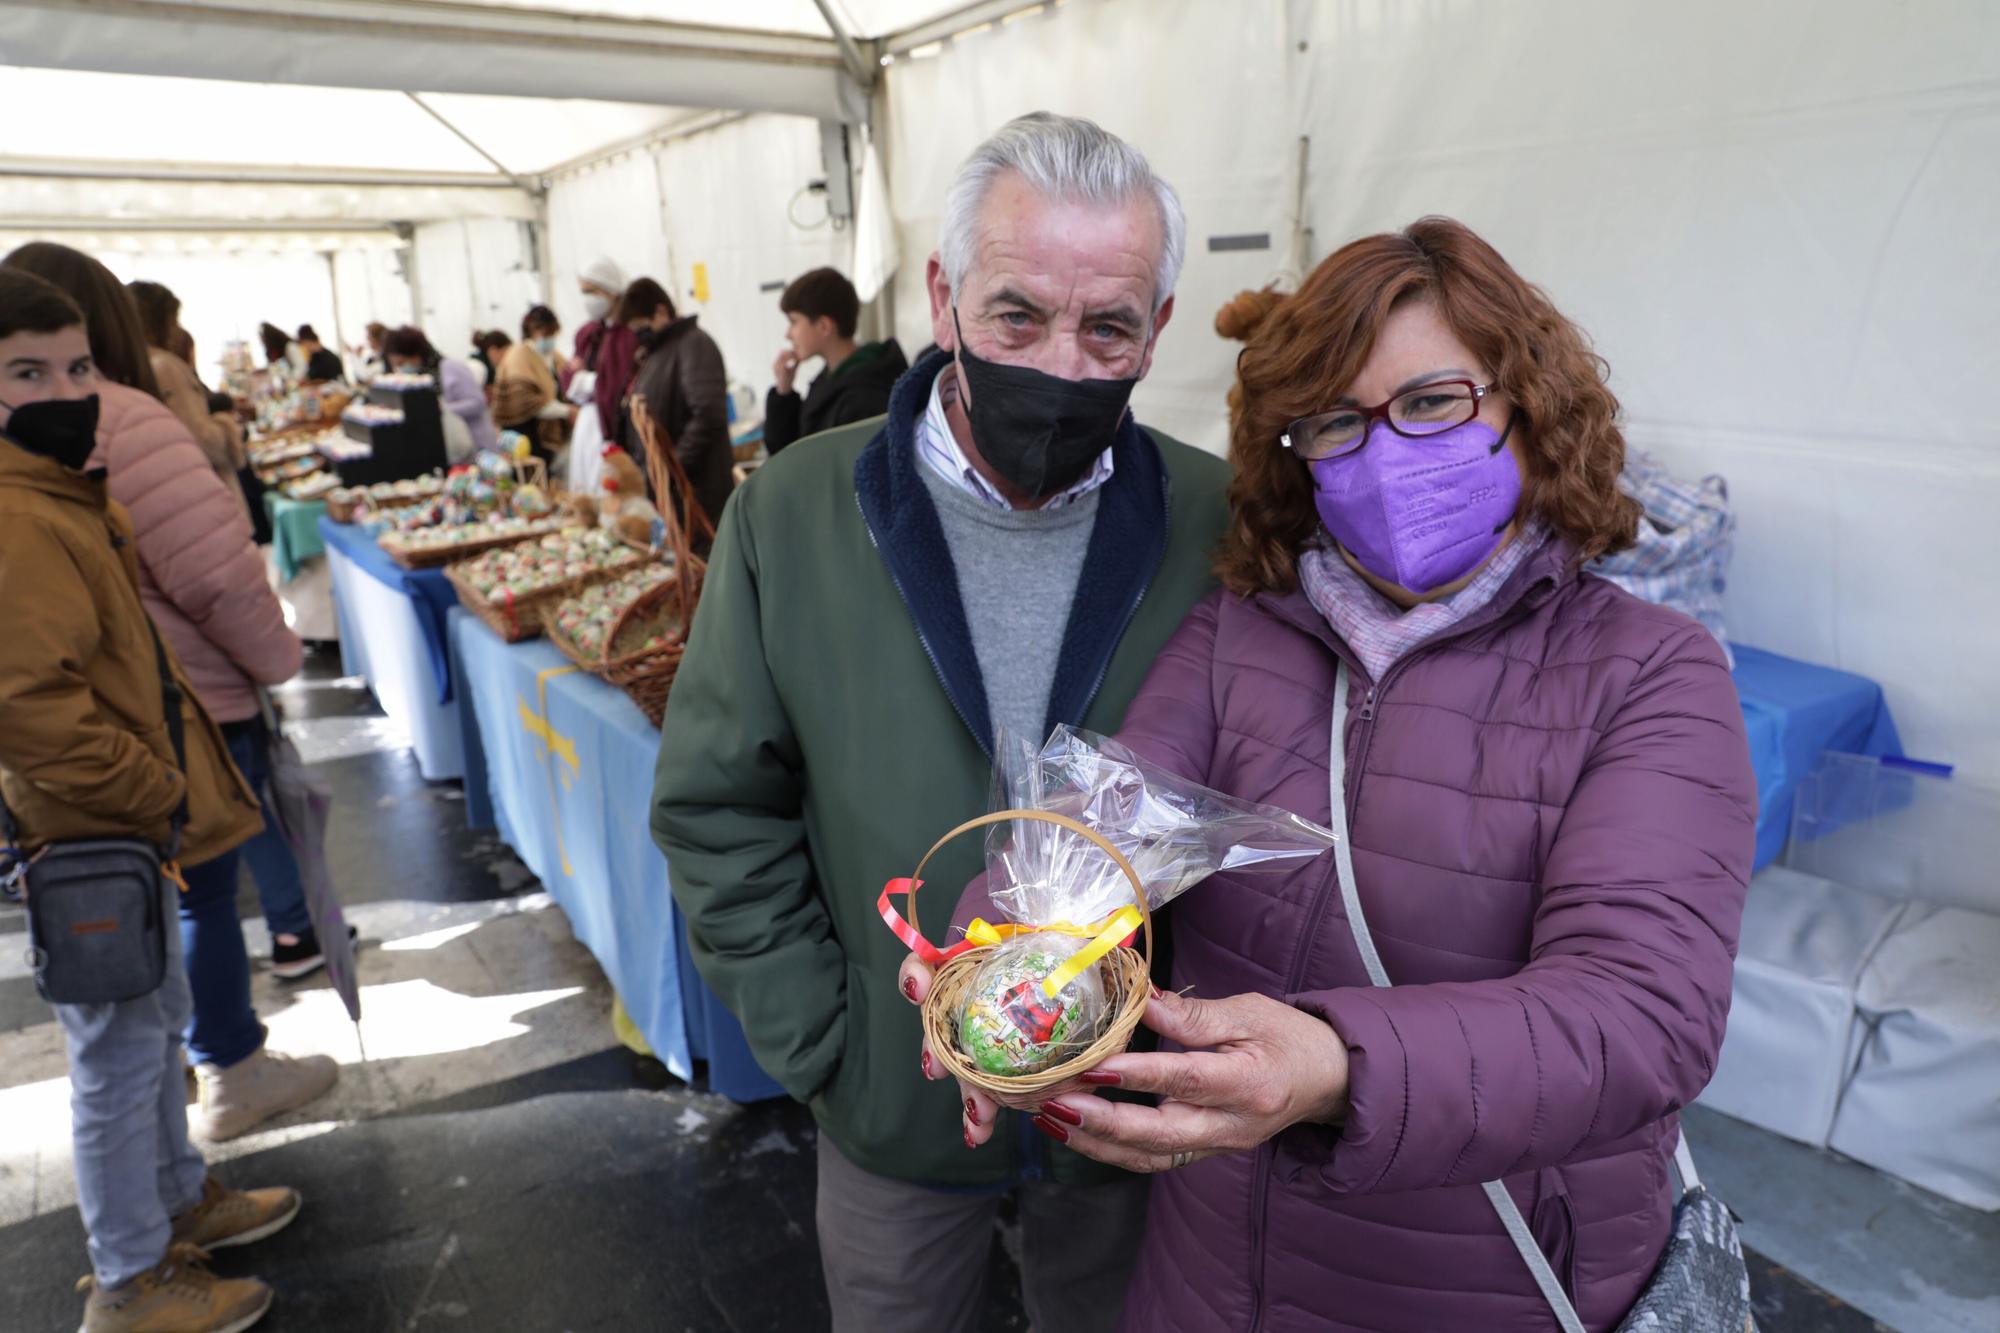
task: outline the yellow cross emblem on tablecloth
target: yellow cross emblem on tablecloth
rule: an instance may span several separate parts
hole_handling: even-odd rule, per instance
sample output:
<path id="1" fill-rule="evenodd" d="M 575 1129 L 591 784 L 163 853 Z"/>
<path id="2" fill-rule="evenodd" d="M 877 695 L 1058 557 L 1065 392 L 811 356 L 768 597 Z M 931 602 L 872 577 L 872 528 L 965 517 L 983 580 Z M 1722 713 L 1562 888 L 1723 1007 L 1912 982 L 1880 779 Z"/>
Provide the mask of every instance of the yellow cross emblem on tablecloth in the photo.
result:
<path id="1" fill-rule="evenodd" d="M 555 760 L 560 759 L 566 766 L 562 774 L 563 791 L 570 790 L 580 773 L 580 763 L 573 739 L 556 731 L 548 719 L 546 696 L 547 682 L 553 677 L 578 671 L 574 664 L 545 669 L 536 676 L 537 697 L 536 706 L 531 708 L 526 699 L 517 695 L 518 710 L 524 729 L 539 741 L 544 749 L 544 762 L 559 853 L 564 874 L 573 877 L 574 871 L 568 858 L 557 793 Z"/>

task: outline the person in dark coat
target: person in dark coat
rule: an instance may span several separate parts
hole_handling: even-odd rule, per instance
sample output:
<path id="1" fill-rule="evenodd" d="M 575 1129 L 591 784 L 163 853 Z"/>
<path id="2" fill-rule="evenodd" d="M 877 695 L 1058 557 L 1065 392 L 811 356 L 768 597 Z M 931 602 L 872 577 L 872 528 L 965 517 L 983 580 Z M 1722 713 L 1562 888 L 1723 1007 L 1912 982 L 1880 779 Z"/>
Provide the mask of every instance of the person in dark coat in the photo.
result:
<path id="1" fill-rule="evenodd" d="M 894 383 L 909 365 L 895 339 L 856 345 L 855 336 L 860 302 L 854 286 L 836 269 L 822 267 L 796 278 L 784 291 L 778 304 L 788 320 L 786 344 L 774 363 L 775 384 L 766 398 L 764 437 L 767 452 L 773 456 L 802 437 L 885 414 Z M 817 356 L 825 366 L 802 397 L 795 389 L 797 368 Z"/>
<path id="2" fill-rule="evenodd" d="M 727 380 L 722 354 L 714 339 L 698 327 L 697 316 L 678 316 L 671 300 L 658 282 L 643 277 L 630 284 L 620 304 L 625 322 L 637 332 L 641 356 L 631 395 L 644 402 L 653 419 L 672 444 L 691 481 L 697 501 L 711 521 L 717 520 L 734 487 L 734 462 L 728 427 Z M 622 424 L 625 448 L 643 467 L 647 448 L 628 415 Z"/>

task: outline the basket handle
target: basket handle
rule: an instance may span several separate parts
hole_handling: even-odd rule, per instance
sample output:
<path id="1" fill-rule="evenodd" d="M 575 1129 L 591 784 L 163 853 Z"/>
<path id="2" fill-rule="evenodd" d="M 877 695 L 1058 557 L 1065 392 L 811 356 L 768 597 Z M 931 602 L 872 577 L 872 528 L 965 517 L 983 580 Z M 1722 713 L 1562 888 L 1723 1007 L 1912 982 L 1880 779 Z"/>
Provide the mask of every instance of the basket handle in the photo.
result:
<path id="1" fill-rule="evenodd" d="M 645 448 L 648 477 L 656 499 L 662 503 L 662 518 L 667 530 L 667 541 L 679 557 L 697 540 L 713 540 L 716 534 L 715 523 L 696 498 L 691 480 L 678 456 L 674 441 L 650 409 L 643 396 L 635 392 L 630 399 L 628 408 L 635 428 Z M 677 494 L 681 499 L 685 511 L 675 511 L 672 501 Z"/>
<path id="2" fill-rule="evenodd" d="M 1053 824 L 1085 838 L 1109 856 L 1130 883 L 1134 891 L 1143 934 L 1144 955 L 1150 962 L 1153 946 L 1152 918 L 1141 879 L 1126 857 L 1100 833 L 1073 818 L 1046 810 L 1014 809 L 987 814 L 965 822 L 940 837 L 925 854 L 911 877 L 888 880 L 878 900 L 878 909 L 886 924 L 922 961 L 934 968 L 978 945 L 970 938 L 941 951 L 921 934 L 916 906 L 916 892 L 923 885 L 922 874 L 931 859 L 950 842 L 970 831 L 1005 822 L 1022 819 Z M 891 897 L 899 894 L 907 896 L 909 913 L 907 921 L 892 907 Z"/>

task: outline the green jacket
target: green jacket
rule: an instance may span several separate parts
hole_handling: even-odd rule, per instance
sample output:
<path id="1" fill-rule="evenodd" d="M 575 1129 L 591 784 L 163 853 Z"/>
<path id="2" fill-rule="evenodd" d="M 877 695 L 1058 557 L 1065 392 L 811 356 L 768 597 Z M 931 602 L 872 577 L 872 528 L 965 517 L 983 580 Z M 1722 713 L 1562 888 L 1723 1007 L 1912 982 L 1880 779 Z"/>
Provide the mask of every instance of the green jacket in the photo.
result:
<path id="1" fill-rule="evenodd" d="M 898 385 L 888 418 L 843 428 L 769 462 L 725 508 L 701 603 L 666 713 L 650 825 L 667 859 L 697 970 L 740 1020 L 759 1063 L 794 1096 L 810 1103 L 820 1127 L 849 1159 L 877 1174 L 940 1185 L 997 1185 L 1023 1177 L 1096 1178 L 1104 1169 L 1049 1144 L 1021 1118 L 976 1153 L 963 1147 L 955 1085 L 921 1078 L 919 1013 L 895 989 L 904 949 L 876 912 L 884 881 L 910 872 L 934 838 L 988 807 L 990 725 L 947 545 L 916 468 L 912 428 L 943 358 L 930 357 Z M 1113 734 L 1162 645 L 1212 584 L 1211 553 L 1224 527 L 1226 465 L 1211 456 L 1128 423 L 1117 444 L 1052 694 L 1051 718 Z M 926 932 L 940 940 L 963 886 L 983 868 L 979 836 L 967 835 L 932 863 L 920 908 Z"/>

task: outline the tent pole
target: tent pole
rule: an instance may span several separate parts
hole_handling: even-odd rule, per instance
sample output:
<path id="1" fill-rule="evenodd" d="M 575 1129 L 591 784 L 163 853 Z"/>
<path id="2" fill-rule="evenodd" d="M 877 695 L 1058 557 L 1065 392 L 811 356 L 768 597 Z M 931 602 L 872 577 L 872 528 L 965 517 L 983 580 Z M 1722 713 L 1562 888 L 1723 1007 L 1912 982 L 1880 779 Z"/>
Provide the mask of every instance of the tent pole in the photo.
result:
<path id="1" fill-rule="evenodd" d="M 350 345 L 345 335 L 339 284 L 336 251 L 323 251 L 327 266 L 336 338 L 336 352 L 341 358 L 344 367 L 346 351 Z"/>
<path id="2" fill-rule="evenodd" d="M 851 36 L 847 32 L 832 9 L 829 0 L 813 0 L 837 45 L 842 60 L 850 75 L 865 93 L 873 89 L 879 68 L 865 59 Z"/>
<path id="3" fill-rule="evenodd" d="M 453 122 L 426 102 L 420 94 L 414 91 L 404 90 L 406 97 L 489 163 L 517 187 L 533 196 L 542 193 L 541 188 L 535 183 L 519 175 L 508 168 Z"/>

